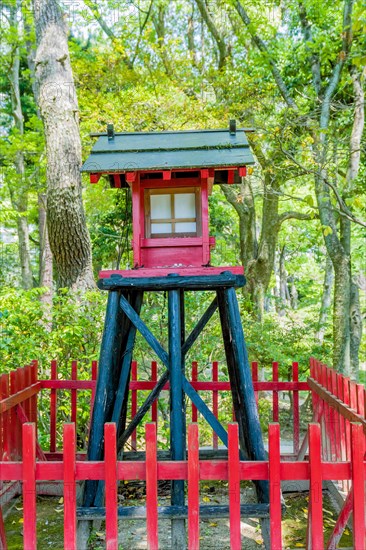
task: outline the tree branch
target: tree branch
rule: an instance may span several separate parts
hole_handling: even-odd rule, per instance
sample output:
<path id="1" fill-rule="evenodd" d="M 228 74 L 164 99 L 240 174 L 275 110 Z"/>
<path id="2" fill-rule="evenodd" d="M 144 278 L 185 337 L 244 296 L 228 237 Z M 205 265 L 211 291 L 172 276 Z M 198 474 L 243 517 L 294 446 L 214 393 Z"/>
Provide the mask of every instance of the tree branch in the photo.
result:
<path id="1" fill-rule="evenodd" d="M 299 110 L 295 102 L 292 98 L 276 64 L 269 52 L 267 47 L 264 42 L 256 33 L 252 23 L 246 11 L 239 0 L 235 4 L 235 6 L 239 15 L 248 29 L 253 43 L 265 56 L 270 66 L 272 74 L 282 96 L 288 106 L 295 110 Z"/>
<path id="2" fill-rule="evenodd" d="M 219 52 L 219 60 L 218 67 L 219 69 L 223 68 L 229 55 L 229 51 L 227 47 L 224 39 L 219 32 L 207 8 L 207 6 L 204 0 L 196 0 L 196 3 L 203 19 L 207 25 L 208 29 L 215 41 L 217 45 Z"/>
<path id="3" fill-rule="evenodd" d="M 315 218 L 309 214 L 302 213 L 293 211 L 289 211 L 284 213 L 283 213 L 278 216 L 278 224 L 279 226 L 285 221 L 289 219 L 307 220 L 311 220 Z"/>
<path id="4" fill-rule="evenodd" d="M 118 42 L 118 38 L 103 18 L 100 13 L 97 3 L 92 0 L 85 0 L 85 4 L 90 10 L 103 31 L 113 42 Z M 133 65 L 126 55 L 122 55 L 121 58 L 123 62 L 129 69 L 133 69 Z"/>
<path id="5" fill-rule="evenodd" d="M 312 52 L 308 44 L 313 41 L 311 29 L 311 24 L 310 24 L 307 16 L 306 9 L 302 1 L 299 1 L 299 12 L 300 20 L 305 41 L 305 47 L 309 55 L 309 59 L 311 67 L 313 84 L 315 90 L 318 96 L 320 95 L 321 85 L 321 76 L 319 56 L 318 53 Z"/>

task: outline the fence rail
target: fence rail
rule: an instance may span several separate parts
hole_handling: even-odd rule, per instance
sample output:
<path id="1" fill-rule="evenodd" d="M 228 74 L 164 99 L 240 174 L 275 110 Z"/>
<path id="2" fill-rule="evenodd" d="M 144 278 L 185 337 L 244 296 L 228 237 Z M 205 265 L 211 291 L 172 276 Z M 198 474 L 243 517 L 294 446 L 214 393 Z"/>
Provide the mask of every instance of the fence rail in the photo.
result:
<path id="1" fill-rule="evenodd" d="M 70 379 L 60 379 L 57 360 L 51 362 L 49 379 L 37 379 L 38 361 L 33 361 L 31 365 L 17 369 L 9 375 L 4 373 L 0 378 L 0 429 L 3 424 L 3 446 L 8 450 L 5 456 L 0 442 L 0 459 L 18 459 L 21 455 L 21 426 L 24 421 L 37 421 L 37 397 L 41 391 L 48 391 L 50 396 L 49 403 L 49 432 L 50 438 L 49 453 L 57 455 L 58 443 L 62 443 L 58 436 L 60 423 L 57 414 L 60 392 L 70 391 L 70 421 L 78 424 L 79 391 L 90 391 L 91 399 L 90 410 L 92 411 L 95 393 L 98 366 L 97 361 L 92 361 L 89 380 L 79 379 L 78 362 L 72 361 Z M 279 392 L 291 392 L 293 447 L 294 454 L 298 454 L 300 437 L 299 404 L 299 391 L 310 391 L 307 381 L 299 381 L 298 362 L 293 362 L 291 372 L 291 380 L 285 381 L 279 380 L 279 364 L 273 361 L 271 380 L 262 381 L 258 379 L 258 362 L 253 362 L 251 366 L 253 383 L 257 404 L 261 392 L 272 393 L 272 421 L 279 422 Z M 221 393 L 230 391 L 230 382 L 219 378 L 219 363 L 214 361 L 210 367 L 211 380 L 199 380 L 199 364 L 193 360 L 190 369 L 190 377 L 193 388 L 197 391 L 211 394 L 210 400 L 213 413 L 217 419 L 219 417 Z M 139 368 L 137 362 L 133 360 L 131 369 L 130 394 L 130 408 L 129 415 L 131 419 L 135 416 L 138 408 L 138 397 L 140 392 L 153 390 L 158 380 L 158 366 L 155 360 L 151 362 L 149 373 L 143 372 L 144 379 L 139 379 Z M 159 423 L 157 400 L 152 403 L 150 417 L 153 422 Z M 189 417 L 192 422 L 198 421 L 198 411 L 192 402 Z M 137 450 L 137 433 L 135 429 L 131 437 L 131 450 Z M 212 433 L 212 445 L 215 450 L 218 446 L 218 435 Z M 169 381 L 164 386 L 163 391 L 169 390 Z M 234 414 L 231 419 L 235 420 Z"/>

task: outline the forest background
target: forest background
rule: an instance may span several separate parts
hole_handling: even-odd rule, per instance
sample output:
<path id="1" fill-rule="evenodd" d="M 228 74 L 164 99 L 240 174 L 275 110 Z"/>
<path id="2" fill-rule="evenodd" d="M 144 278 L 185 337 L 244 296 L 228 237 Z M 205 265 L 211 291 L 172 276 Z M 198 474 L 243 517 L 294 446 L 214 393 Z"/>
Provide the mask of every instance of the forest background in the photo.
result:
<path id="1" fill-rule="evenodd" d="M 248 283 L 239 298 L 250 358 L 265 367 L 278 360 L 285 377 L 293 359 L 300 362 L 301 376 L 305 377 L 311 355 L 360 380 L 365 381 L 366 342 L 361 329 L 366 310 L 364 89 L 366 72 L 366 11 L 363 1 L 278 0 L 274 1 L 198 0 L 74 1 L 34 0 L 5 0 L 1 6 L 1 43 L 0 226 L 0 372 L 6 372 L 38 358 L 44 375 L 51 359 L 57 358 L 65 373 L 72 359 L 78 359 L 86 373 L 90 360 L 98 358 L 107 295 L 95 289 L 99 269 L 131 267 L 131 213 L 129 192 L 110 188 L 105 179 L 93 186 L 78 171 L 95 141 L 89 134 L 106 131 L 106 124 L 113 121 L 116 131 L 157 131 L 228 127 L 229 118 L 236 118 L 238 126 L 255 129 L 247 135 L 256 158 L 255 172 L 242 180 L 241 186 L 215 186 L 210 202 L 211 232 L 218 242 L 213 255 L 213 265 L 244 265 Z M 226 376 L 219 324 L 212 321 L 192 354 L 204 374 L 212 360 L 220 360 L 220 376 Z M 165 295 L 148 295 L 144 314 L 157 337 L 165 343 Z M 186 298 L 192 324 L 202 311 L 207 299 L 202 292 Z M 139 339 L 136 359 L 145 367 L 153 358 Z"/>

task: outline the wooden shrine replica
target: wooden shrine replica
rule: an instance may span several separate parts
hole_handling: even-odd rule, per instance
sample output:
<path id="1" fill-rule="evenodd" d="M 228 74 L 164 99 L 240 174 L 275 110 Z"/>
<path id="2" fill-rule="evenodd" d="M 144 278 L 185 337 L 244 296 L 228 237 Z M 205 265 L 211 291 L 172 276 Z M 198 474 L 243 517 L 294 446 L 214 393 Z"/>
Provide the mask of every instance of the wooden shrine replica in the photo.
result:
<path id="1" fill-rule="evenodd" d="M 132 195 L 133 233 L 133 270 L 101 271 L 98 287 L 109 292 L 104 331 L 101 346 L 98 379 L 89 440 L 88 459 L 94 461 L 103 459 L 103 423 L 116 422 L 119 452 L 169 380 L 170 384 L 170 436 L 171 460 L 186 460 L 186 428 L 185 395 L 191 400 L 222 441 L 227 447 L 227 432 L 186 378 L 184 366 L 186 355 L 215 311 L 219 311 L 234 408 L 240 436 L 241 457 L 251 460 L 266 460 L 235 289 L 243 287 L 245 283 L 242 267 L 211 267 L 210 252 L 216 241 L 209 233 L 208 198 L 214 184 L 231 184 L 240 182 L 254 162 L 244 130 L 236 129 L 235 121 L 231 121 L 229 129 L 224 130 L 130 133 L 115 133 L 112 125 L 108 125 L 107 134 L 101 134 L 81 170 L 90 173 L 90 183 L 97 183 L 101 176 L 106 176 L 112 188 L 129 187 Z M 147 341 L 166 370 L 131 422 L 126 426 L 128 390 L 135 337 L 137 329 Z M 144 292 L 168 291 L 168 351 L 163 348 L 140 317 Z M 184 493 L 184 481 L 176 480 L 172 482 L 171 507 L 161 507 L 158 512 L 172 520 L 172 548 L 179 550 L 186 547 L 184 518 L 188 516 Z M 185 292 L 214 291 L 215 298 L 189 335 L 185 330 L 185 306 Z M 104 491 L 103 482 L 90 481 L 86 484 L 83 504 L 86 518 L 100 517 Z M 258 504 L 245 504 L 241 506 L 242 515 L 265 518 L 269 508 L 268 481 L 255 481 Z M 201 506 L 201 517 L 223 515 L 223 506 Z M 120 514 L 131 518 L 134 512 L 126 507 Z"/>

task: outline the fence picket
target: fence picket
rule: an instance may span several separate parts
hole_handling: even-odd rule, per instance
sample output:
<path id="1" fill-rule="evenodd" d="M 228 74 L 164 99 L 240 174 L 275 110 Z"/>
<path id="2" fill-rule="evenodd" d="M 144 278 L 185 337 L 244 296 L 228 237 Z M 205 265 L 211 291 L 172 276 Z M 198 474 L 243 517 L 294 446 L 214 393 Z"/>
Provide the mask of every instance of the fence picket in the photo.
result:
<path id="1" fill-rule="evenodd" d="M 269 467 L 269 483 L 270 505 L 270 532 L 271 550 L 282 550 L 281 506 L 281 485 L 280 462 L 280 427 L 278 423 L 269 425 L 269 457 L 268 461 Z"/>
<path id="2" fill-rule="evenodd" d="M 104 462 L 105 474 L 105 489 L 106 511 L 106 546 L 107 550 L 118 550 L 118 521 L 117 498 L 117 455 L 116 432 L 116 425 L 113 423 L 106 423 L 104 426 L 104 434 L 105 448 L 104 452 L 105 456 Z"/>
<path id="3" fill-rule="evenodd" d="M 240 500 L 240 467 L 239 454 L 238 431 L 238 423 L 230 423 L 228 426 L 228 475 L 229 497 L 230 530 L 230 546 L 231 550 L 238 550 L 241 546 L 241 537 Z"/>
<path id="4" fill-rule="evenodd" d="M 213 412 L 214 416 L 218 419 L 218 390 L 213 390 L 212 394 Z M 212 364 L 212 381 L 217 383 L 218 379 L 218 363 L 219 362 L 215 361 Z M 216 449 L 218 448 L 218 438 L 217 434 L 213 430 L 213 448 Z"/>
<path id="5" fill-rule="evenodd" d="M 158 510 L 157 487 L 157 456 L 156 433 L 156 423 L 148 423 L 146 426 L 146 494 L 146 515 L 147 537 L 147 542 L 148 550 L 158 550 Z"/>
<path id="6" fill-rule="evenodd" d="M 57 404 L 57 389 L 51 389 L 50 396 L 50 452 L 56 452 L 56 438 Z M 57 361 L 53 360 L 51 362 L 51 380 L 57 380 Z"/>
<path id="7" fill-rule="evenodd" d="M 365 470 L 364 465 L 365 441 L 362 426 L 361 424 L 351 423 L 351 448 L 352 470 L 353 492 L 353 524 L 354 550 L 363 550 L 366 548 L 365 543 Z"/>
<path id="8" fill-rule="evenodd" d="M 32 423 L 25 423 L 23 426 L 23 440 L 22 451 L 23 460 L 22 464 L 23 492 L 23 530 L 24 550 L 36 550 L 37 543 L 36 530 L 36 456 L 35 433 L 35 425 Z"/>
<path id="9" fill-rule="evenodd" d="M 73 388 L 71 391 L 71 422 L 76 424 L 77 420 L 77 389 Z M 77 361 L 72 361 L 71 372 L 71 379 L 74 381 L 78 380 L 77 379 Z"/>
<path id="10" fill-rule="evenodd" d="M 310 478 L 310 492 L 309 501 L 310 507 L 309 512 L 310 516 L 310 523 L 311 527 L 309 535 L 311 543 L 311 548 L 314 550 L 324 548 L 323 533 L 322 478 L 321 467 L 321 437 L 319 424 L 311 423 L 309 426 L 309 456 Z"/>
<path id="11" fill-rule="evenodd" d="M 299 391 L 295 390 L 293 392 L 293 451 L 296 456 L 299 452 L 300 442 L 299 419 Z M 293 382 L 299 382 L 299 369 L 298 362 L 292 362 L 292 378 Z"/>
<path id="12" fill-rule="evenodd" d="M 188 550 L 199 550 L 199 481 L 200 477 L 199 464 L 199 446 L 198 425 L 195 423 L 189 425 L 188 430 Z"/>
<path id="13" fill-rule="evenodd" d="M 279 420 L 279 400 L 278 391 L 273 391 L 273 417 L 272 415 L 273 422 L 278 422 Z M 274 382 L 278 382 L 278 362 L 273 362 L 272 365 L 272 381 Z"/>
<path id="14" fill-rule="evenodd" d="M 76 435 L 75 424 L 70 424 L 68 423 L 63 425 L 63 458 L 64 480 L 64 547 L 68 550 L 77 550 L 76 523 Z"/>

